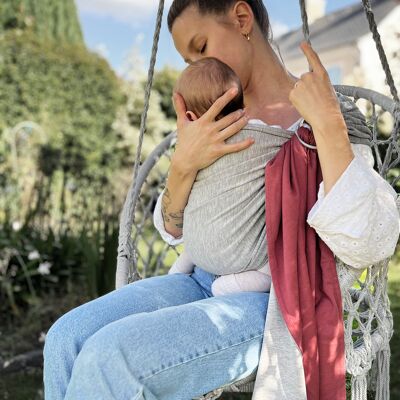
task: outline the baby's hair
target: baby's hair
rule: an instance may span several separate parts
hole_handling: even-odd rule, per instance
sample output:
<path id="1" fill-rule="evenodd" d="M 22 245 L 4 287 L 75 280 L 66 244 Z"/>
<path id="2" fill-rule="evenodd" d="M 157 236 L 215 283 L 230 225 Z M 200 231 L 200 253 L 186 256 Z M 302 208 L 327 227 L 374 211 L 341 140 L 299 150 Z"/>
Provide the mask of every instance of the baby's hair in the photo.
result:
<path id="1" fill-rule="evenodd" d="M 244 100 L 242 86 L 239 78 L 235 72 L 225 63 L 214 57 L 205 57 L 192 63 L 184 70 L 174 86 L 174 92 L 180 93 L 184 98 L 187 110 L 195 113 L 198 118 L 206 112 L 219 97 L 232 87 L 238 86 L 238 93 L 223 109 L 216 119 L 217 120 L 240 108 L 244 108 Z"/>

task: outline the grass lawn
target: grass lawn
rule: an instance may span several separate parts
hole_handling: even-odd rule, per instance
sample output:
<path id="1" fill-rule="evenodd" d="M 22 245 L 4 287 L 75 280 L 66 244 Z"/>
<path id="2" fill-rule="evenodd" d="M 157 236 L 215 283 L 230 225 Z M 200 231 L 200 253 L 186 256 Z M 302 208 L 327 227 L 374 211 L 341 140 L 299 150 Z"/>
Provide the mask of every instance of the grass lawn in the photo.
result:
<path id="1" fill-rule="evenodd" d="M 391 311 L 393 315 L 394 323 L 394 333 L 390 342 L 391 352 L 390 381 L 391 395 L 391 399 L 400 399 L 400 322 L 400 261 L 393 261 L 389 264 L 388 283 L 388 288 L 390 301 Z"/>

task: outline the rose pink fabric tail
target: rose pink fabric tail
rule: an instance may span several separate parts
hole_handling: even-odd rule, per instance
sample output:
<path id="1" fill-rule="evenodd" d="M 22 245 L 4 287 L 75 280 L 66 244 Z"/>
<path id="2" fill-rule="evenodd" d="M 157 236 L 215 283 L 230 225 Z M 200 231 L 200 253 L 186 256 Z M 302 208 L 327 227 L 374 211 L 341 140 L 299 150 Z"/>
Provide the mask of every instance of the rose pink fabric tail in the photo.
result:
<path id="1" fill-rule="evenodd" d="M 305 147 L 293 133 L 293 137 L 284 144 L 274 158 L 266 165 L 265 172 L 266 204 L 266 228 L 268 252 L 272 279 L 278 303 L 287 326 L 302 354 L 307 394 L 307 400 L 346 400 L 344 330 L 342 308 L 342 300 L 334 255 L 327 245 L 320 239 L 315 230 L 309 226 L 306 220 L 309 211 L 317 200 L 318 185 L 323 180 L 317 150 Z M 300 138 L 305 142 L 315 146 L 314 134 L 305 125 L 296 130 Z"/>

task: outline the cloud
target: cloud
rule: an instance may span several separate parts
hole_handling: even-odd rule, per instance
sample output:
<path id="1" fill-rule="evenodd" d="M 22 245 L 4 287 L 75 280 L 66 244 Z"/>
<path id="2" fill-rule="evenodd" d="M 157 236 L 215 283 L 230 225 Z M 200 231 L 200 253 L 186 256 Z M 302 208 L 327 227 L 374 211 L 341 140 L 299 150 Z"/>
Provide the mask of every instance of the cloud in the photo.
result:
<path id="1" fill-rule="evenodd" d="M 139 32 L 135 37 L 135 43 L 136 45 L 140 45 L 143 41 L 145 37 L 145 33 L 143 32 Z"/>
<path id="2" fill-rule="evenodd" d="M 107 16 L 119 21 L 130 23 L 136 25 L 140 25 L 141 22 L 145 22 L 157 12 L 159 1 L 157 0 L 77 0 L 77 5 L 80 12 L 101 16 Z M 166 0 L 164 7 L 164 15 L 166 14 L 173 0 Z"/>

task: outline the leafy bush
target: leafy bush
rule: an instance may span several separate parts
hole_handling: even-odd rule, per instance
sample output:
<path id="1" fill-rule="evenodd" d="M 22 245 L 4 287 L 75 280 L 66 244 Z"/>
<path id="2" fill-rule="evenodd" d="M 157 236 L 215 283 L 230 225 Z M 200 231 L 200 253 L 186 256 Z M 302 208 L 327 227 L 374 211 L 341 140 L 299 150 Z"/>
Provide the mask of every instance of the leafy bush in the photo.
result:
<path id="1" fill-rule="evenodd" d="M 52 1 L 54 0 L 2 0 L 0 3 L 0 34 L 5 31 L 13 29 L 28 30 L 32 34 L 43 39 L 47 39 L 79 44 L 83 44 L 83 39 L 76 8 L 74 0 Z"/>
<path id="2" fill-rule="evenodd" d="M 24 120 L 32 120 L 42 126 L 54 143 L 60 147 L 69 146 L 81 153 L 85 152 L 93 165 L 103 161 L 105 157 L 109 163 L 119 136 L 112 128 L 117 109 L 125 100 L 120 88 L 120 83 L 106 61 L 96 54 L 87 51 L 86 47 L 40 40 L 33 36 L 15 31 L 8 31 L 0 40 L 0 132 Z"/>

